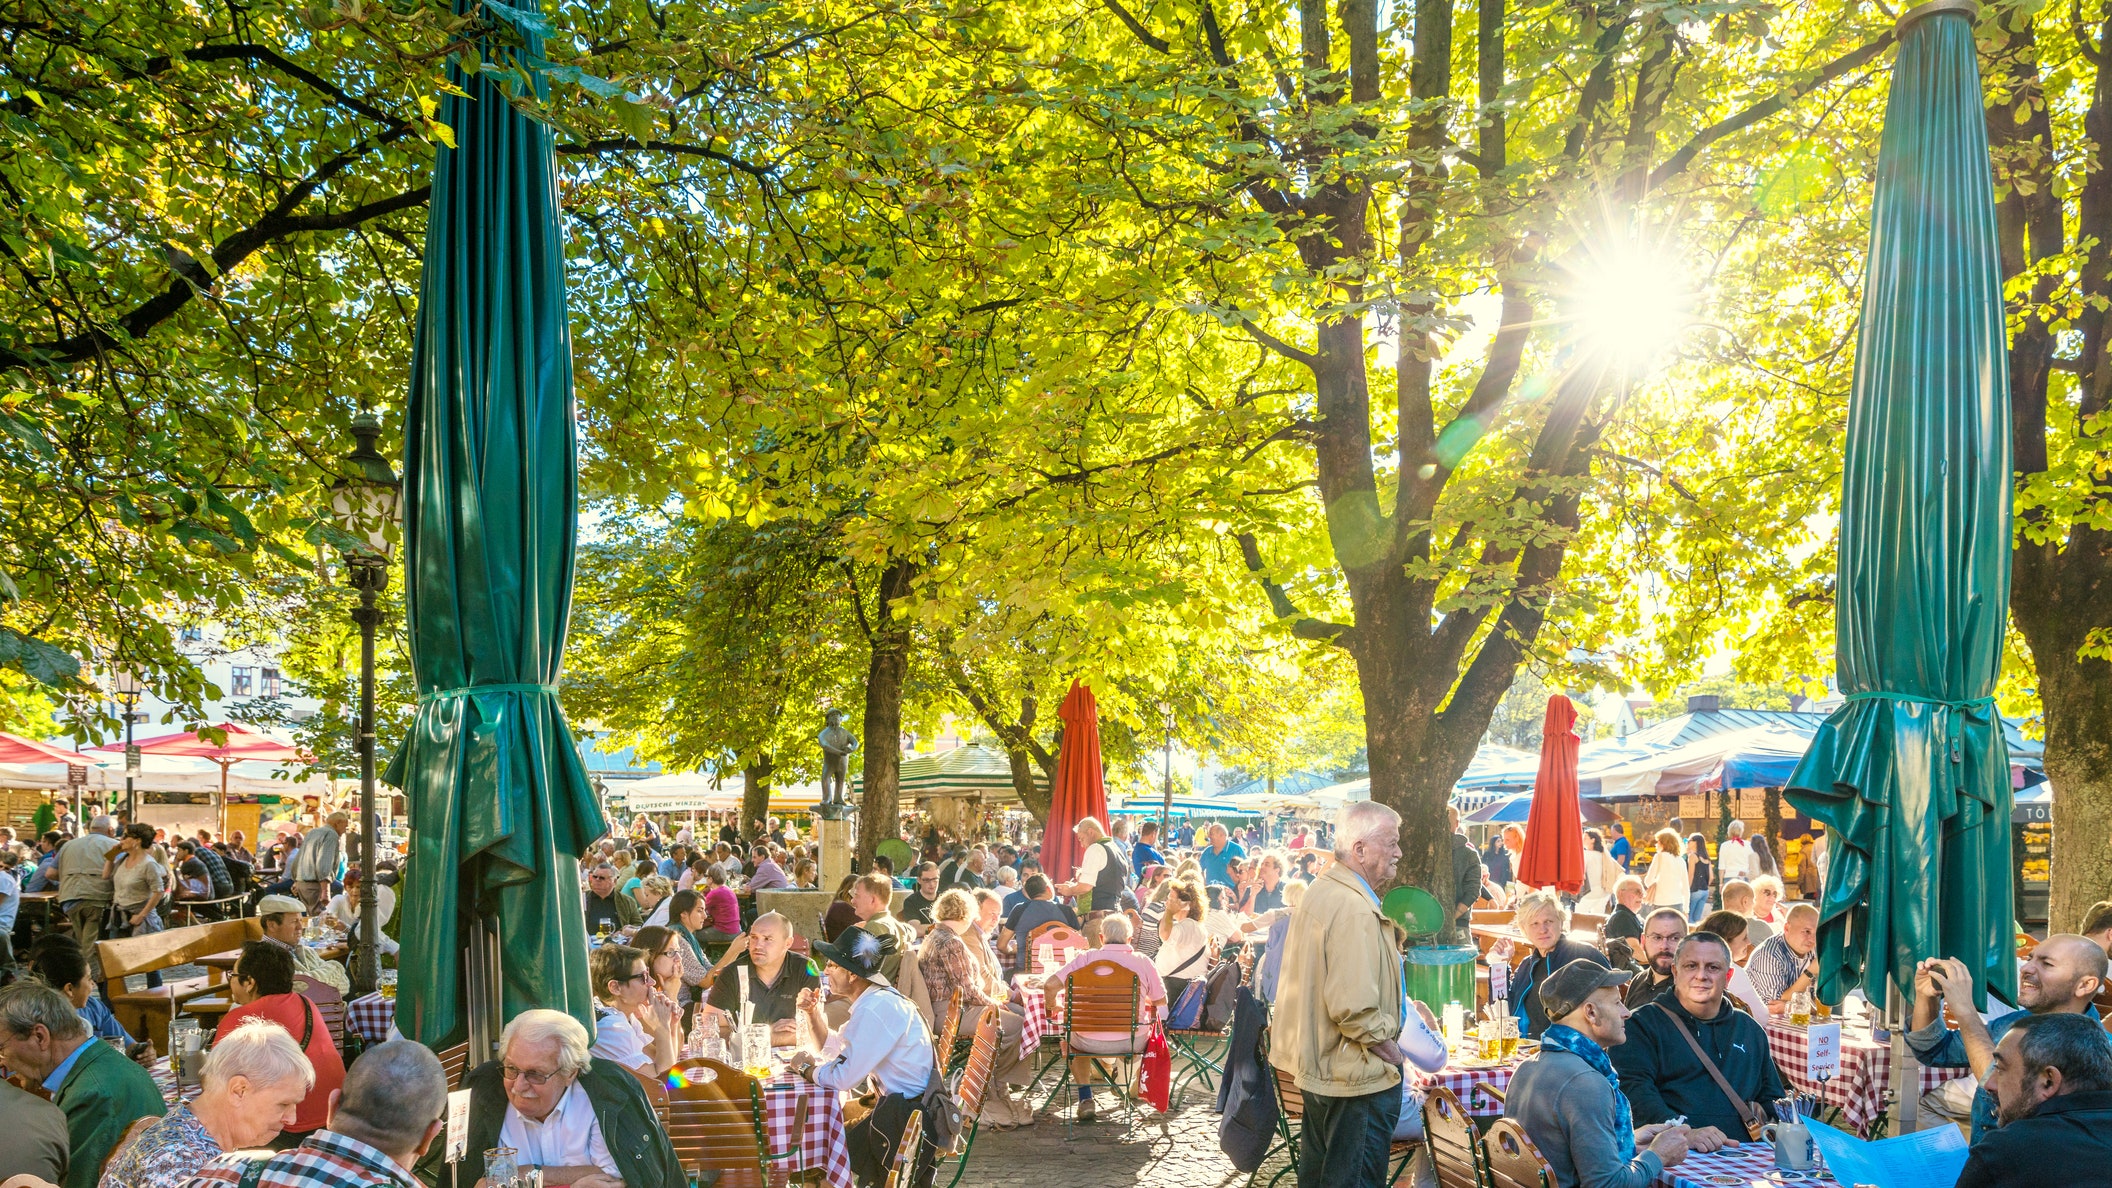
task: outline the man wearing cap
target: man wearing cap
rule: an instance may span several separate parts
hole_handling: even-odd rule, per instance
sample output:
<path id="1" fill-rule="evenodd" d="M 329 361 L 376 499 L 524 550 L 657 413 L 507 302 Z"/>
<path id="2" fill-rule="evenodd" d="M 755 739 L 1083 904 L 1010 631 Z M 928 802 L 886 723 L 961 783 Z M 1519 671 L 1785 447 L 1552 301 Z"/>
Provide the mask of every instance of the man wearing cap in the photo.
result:
<path id="1" fill-rule="evenodd" d="M 257 904 L 263 938 L 288 950 L 292 956 L 296 974 L 330 985 L 342 995 L 349 995 L 350 979 L 341 963 L 325 959 L 301 942 L 305 910 L 302 901 L 285 895 L 266 895 Z"/>
<path id="2" fill-rule="evenodd" d="M 840 1033 L 839 1055 L 824 1064 L 805 1050 L 794 1055 L 789 1069 L 811 1083 L 838 1092 L 849 1090 L 870 1076 L 881 1094 L 871 1113 L 846 1126 L 845 1137 L 853 1174 L 861 1185 L 886 1181 L 889 1162 L 903 1138 L 909 1117 L 932 1087 L 945 1088 L 936 1080 L 932 1038 L 920 1014 L 880 971 L 890 939 L 854 926 L 845 930 L 834 943 L 814 941 L 811 951 L 825 962 L 829 994 L 850 1000 L 850 1014 Z M 799 1009 L 808 1017 L 818 1044 L 829 1045 L 832 1031 L 818 990 L 806 989 L 799 995 Z M 930 1150 L 919 1148 L 911 1188 L 929 1188 L 935 1170 Z"/>
<path id="3" fill-rule="evenodd" d="M 1655 1182 L 1664 1169 L 1681 1163 L 1690 1148 L 1684 1124 L 1659 1123 L 1636 1130 L 1631 1107 L 1607 1051 L 1624 1043 L 1629 1012 L 1622 999 L 1628 975 L 1584 959 L 1567 963 L 1541 981 L 1536 992 L 1551 1023 L 1541 1037 L 1541 1052 L 1523 1062 L 1514 1074 L 1505 1100 L 1505 1115 L 1522 1125 L 1554 1172 L 1556 1188 L 1643 1188 Z"/>

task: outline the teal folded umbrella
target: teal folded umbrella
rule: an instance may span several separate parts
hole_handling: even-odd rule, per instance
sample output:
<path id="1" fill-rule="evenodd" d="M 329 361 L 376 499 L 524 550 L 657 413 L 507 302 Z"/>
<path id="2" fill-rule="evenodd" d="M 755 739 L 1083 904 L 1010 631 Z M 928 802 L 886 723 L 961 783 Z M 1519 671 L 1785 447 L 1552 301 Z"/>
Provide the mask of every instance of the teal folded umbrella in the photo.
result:
<path id="1" fill-rule="evenodd" d="M 2002 293 L 1991 174 L 1970 0 L 1938 0 L 1903 14 L 1878 164 L 1860 333 L 1849 409 L 1837 578 L 1837 676 L 1847 703 L 1829 718 L 1791 778 L 1787 798 L 1830 831 L 1829 866 L 1821 901 L 1819 995 L 1832 1003 L 1857 986 L 1882 1005 L 1890 982 L 1911 999 L 1914 967 L 1924 957 L 1955 956 L 1972 968 L 1981 1005 L 1990 987 L 2014 1001 L 2016 983 L 2009 834 L 2012 793 L 2004 735 L 1993 703 L 2008 615 L 2011 532 L 2011 446 Z"/>
<path id="2" fill-rule="evenodd" d="M 409 800 L 412 848 L 402 902 L 398 1027 L 427 1043 L 452 1042 L 463 1034 L 462 950 L 480 919 L 495 922 L 501 954 L 500 1002 L 506 1019 L 531 1006 L 565 1010 L 592 1030 L 593 1014 L 577 859 L 607 828 L 556 695 L 572 587 L 577 513 L 575 416 L 562 252 L 550 131 L 514 110 L 491 81 L 449 70 L 468 97 L 446 97 L 442 111 L 457 146 L 437 150 L 406 425 L 405 514 L 407 620 L 420 706 L 386 776 Z M 540 36 L 524 27 L 527 54 L 540 54 Z"/>

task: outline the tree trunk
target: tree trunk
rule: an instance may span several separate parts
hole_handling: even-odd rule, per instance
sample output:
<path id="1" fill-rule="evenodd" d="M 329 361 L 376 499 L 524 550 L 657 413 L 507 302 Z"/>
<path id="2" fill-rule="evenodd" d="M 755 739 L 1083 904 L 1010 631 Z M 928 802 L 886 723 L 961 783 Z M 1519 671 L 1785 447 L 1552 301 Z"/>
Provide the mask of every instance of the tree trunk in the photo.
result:
<path id="1" fill-rule="evenodd" d="M 767 822 L 768 808 L 771 787 L 770 777 L 774 770 L 774 760 L 766 753 L 743 768 L 743 781 L 742 818 L 738 826 L 745 841 L 752 846 L 760 837 L 767 837 L 767 826 L 757 829 L 757 821 Z"/>
<path id="2" fill-rule="evenodd" d="M 863 779 L 857 852 L 861 868 L 868 868 L 879 843 L 899 836 L 899 771 L 901 751 L 902 696 L 912 642 L 908 623 L 895 617 L 893 603 L 909 594 L 916 568 L 907 560 L 895 560 L 883 571 L 870 636 L 871 643 L 862 727 Z"/>
<path id="3" fill-rule="evenodd" d="M 2052 931 L 2073 931 L 2084 910 L 2112 889 L 2112 661 L 2081 655 L 2090 627 L 2112 617 L 2112 534 L 2075 528 L 2066 550 L 2026 543 L 2015 552 L 2013 609 L 2017 623 L 2032 649 L 2046 726 L 2045 769 L 2054 790 L 2049 926 Z"/>

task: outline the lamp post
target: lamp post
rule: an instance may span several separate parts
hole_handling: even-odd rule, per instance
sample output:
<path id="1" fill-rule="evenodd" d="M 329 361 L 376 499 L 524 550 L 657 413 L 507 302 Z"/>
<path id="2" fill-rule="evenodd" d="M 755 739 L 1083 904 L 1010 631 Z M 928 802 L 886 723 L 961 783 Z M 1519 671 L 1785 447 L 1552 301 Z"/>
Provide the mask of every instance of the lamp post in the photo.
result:
<path id="1" fill-rule="evenodd" d="M 128 825 L 137 821 L 137 809 L 135 778 L 140 768 L 139 755 L 134 744 L 134 728 L 139 716 L 135 711 L 143 692 L 143 684 L 136 669 L 128 664 L 120 662 L 113 666 L 112 677 L 113 692 L 125 708 L 125 741 L 126 809 Z"/>
<path id="2" fill-rule="evenodd" d="M 378 981 L 378 826 L 375 802 L 374 713 L 375 641 L 382 614 L 376 602 L 386 587 L 400 495 L 397 476 L 376 446 L 381 430 L 378 418 L 364 410 L 351 420 L 356 446 L 345 458 L 351 473 L 332 484 L 332 515 L 347 539 L 340 543 L 349 585 L 360 594 L 360 604 L 351 614 L 361 633 L 361 666 L 357 740 L 360 762 L 360 833 L 362 844 L 358 943 L 351 978 L 354 995 L 372 993 Z"/>
<path id="3" fill-rule="evenodd" d="M 1170 817 L 1173 788 L 1171 776 L 1171 752 L 1174 724 L 1174 710 L 1170 703 L 1162 703 L 1161 707 L 1165 734 L 1162 771 L 1164 783 L 1161 822 L 1161 845 L 1166 844 L 1166 839 L 1170 834 Z"/>

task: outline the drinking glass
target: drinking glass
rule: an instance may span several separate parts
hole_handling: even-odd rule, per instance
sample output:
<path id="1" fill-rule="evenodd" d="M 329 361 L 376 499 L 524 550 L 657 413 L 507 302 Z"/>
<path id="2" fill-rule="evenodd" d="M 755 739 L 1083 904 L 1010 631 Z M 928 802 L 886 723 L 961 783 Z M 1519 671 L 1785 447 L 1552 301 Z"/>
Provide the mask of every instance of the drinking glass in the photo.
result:
<path id="1" fill-rule="evenodd" d="M 1502 1021 L 1502 1030 L 1500 1040 L 1501 1058 L 1509 1059 L 1514 1056 L 1520 1040 L 1520 1020 L 1515 1016 L 1506 1016 Z"/>

